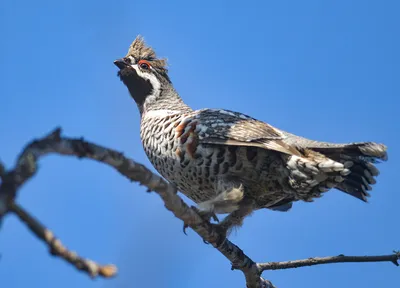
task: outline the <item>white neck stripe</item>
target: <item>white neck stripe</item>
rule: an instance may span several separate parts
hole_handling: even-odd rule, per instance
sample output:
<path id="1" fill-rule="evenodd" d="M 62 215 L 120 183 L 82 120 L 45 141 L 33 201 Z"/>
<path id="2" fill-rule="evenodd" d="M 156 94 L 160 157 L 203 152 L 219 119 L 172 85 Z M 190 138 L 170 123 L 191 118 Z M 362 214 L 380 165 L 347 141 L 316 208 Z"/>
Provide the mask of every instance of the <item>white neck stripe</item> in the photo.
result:
<path id="1" fill-rule="evenodd" d="M 160 94 L 161 89 L 161 84 L 157 77 L 155 75 L 148 73 L 143 72 L 138 68 L 136 64 L 131 65 L 131 66 L 137 73 L 139 77 L 149 80 L 152 86 L 153 90 L 151 94 L 146 96 L 145 102 L 144 102 L 143 106 L 143 110 L 146 111 L 146 106 L 151 103 L 156 101 Z"/>
<path id="2" fill-rule="evenodd" d="M 144 116 L 145 117 L 161 117 L 175 114 L 182 113 L 182 112 L 178 110 L 173 110 L 163 109 L 161 110 L 151 110 L 145 113 Z"/>

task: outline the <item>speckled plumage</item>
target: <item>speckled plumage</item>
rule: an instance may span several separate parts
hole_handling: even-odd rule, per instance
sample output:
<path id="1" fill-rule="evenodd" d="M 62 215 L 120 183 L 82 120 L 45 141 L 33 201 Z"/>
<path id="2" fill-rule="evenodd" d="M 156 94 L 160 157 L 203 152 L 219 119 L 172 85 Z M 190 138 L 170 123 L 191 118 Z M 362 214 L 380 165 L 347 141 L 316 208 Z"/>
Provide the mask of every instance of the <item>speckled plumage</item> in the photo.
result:
<path id="1" fill-rule="evenodd" d="M 179 113 L 163 116 L 150 113 L 142 118 L 141 125 L 141 136 L 146 154 L 157 170 L 166 178 L 177 185 L 180 190 L 197 203 L 209 200 L 217 196 L 218 191 L 224 190 L 216 187 L 221 184 L 221 179 L 227 178 L 238 179 L 245 186 L 247 193 L 260 201 L 260 207 L 275 201 L 274 193 L 282 194 L 282 188 L 278 181 L 281 176 L 277 169 L 283 162 L 279 154 L 261 148 L 230 145 L 213 145 L 210 136 L 233 125 L 222 118 L 220 114 L 222 110 L 208 110 L 203 110 L 184 113 Z M 217 122 L 212 115 L 220 116 Z"/>
<path id="2" fill-rule="evenodd" d="M 138 106 L 141 113 L 141 137 L 144 149 L 151 162 L 163 177 L 178 186 L 179 190 L 197 203 L 201 209 L 217 213 L 231 213 L 221 225 L 226 229 L 234 225 L 240 225 L 243 218 L 254 210 L 264 208 L 283 211 L 289 210 L 294 202 L 300 200 L 310 202 L 332 188 L 336 188 L 364 201 L 379 172 L 373 163 L 387 159 L 386 146 L 370 142 L 363 143 L 335 144 L 315 141 L 303 138 L 278 129 L 268 124 L 241 113 L 220 109 L 193 110 L 182 101 L 167 75 L 166 62 L 157 58 L 154 50 L 147 46 L 140 36 L 132 44 L 126 57 L 114 62 L 120 68 L 119 76 L 127 87 Z"/>

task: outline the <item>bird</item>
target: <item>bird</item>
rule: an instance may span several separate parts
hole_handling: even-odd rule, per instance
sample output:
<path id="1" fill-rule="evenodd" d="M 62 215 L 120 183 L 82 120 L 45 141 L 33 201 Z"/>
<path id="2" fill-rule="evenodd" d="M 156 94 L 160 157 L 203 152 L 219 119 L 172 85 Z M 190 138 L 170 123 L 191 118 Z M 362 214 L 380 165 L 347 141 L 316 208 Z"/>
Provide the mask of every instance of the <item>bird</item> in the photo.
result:
<path id="1" fill-rule="evenodd" d="M 209 220 L 219 214 L 228 214 L 220 223 L 212 223 L 221 234 L 227 237 L 232 230 L 241 226 L 245 218 L 257 210 L 264 209 L 285 212 L 289 211 L 296 201 L 312 202 L 328 191 L 336 189 L 348 194 L 365 202 L 379 173 L 376 164 L 388 160 L 387 147 L 383 144 L 371 142 L 357 142 L 340 144 L 316 141 L 289 133 L 245 114 L 225 109 L 213 109 L 209 108 L 194 110 L 185 103 L 175 89 L 169 77 L 166 59 L 157 57 L 154 49 L 145 42 L 140 34 L 134 39 L 125 57 L 115 60 L 114 64 L 119 68 L 118 76 L 128 90 L 130 95 L 136 103 L 140 114 L 140 135 L 144 151 L 155 169 L 181 192 L 196 203 L 199 214 Z"/>

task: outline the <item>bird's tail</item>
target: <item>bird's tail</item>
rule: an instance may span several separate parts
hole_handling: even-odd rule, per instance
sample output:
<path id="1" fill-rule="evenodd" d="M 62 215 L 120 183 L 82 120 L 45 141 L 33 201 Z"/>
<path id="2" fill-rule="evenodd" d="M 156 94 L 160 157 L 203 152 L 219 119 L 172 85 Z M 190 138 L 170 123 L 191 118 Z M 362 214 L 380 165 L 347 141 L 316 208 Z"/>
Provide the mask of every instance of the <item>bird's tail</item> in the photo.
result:
<path id="1" fill-rule="evenodd" d="M 309 149 L 319 153 L 335 161 L 343 164 L 350 172 L 348 175 L 343 175 L 344 180 L 334 187 L 363 201 L 367 202 L 368 192 L 372 189 L 371 186 L 376 183 L 375 177 L 379 175 L 379 171 L 375 165 L 381 161 L 386 161 L 388 158 L 385 145 L 371 142 L 362 142 L 364 143 L 338 144 L 334 144 L 330 145 L 326 143 L 321 143 L 321 146 L 307 147 Z"/>

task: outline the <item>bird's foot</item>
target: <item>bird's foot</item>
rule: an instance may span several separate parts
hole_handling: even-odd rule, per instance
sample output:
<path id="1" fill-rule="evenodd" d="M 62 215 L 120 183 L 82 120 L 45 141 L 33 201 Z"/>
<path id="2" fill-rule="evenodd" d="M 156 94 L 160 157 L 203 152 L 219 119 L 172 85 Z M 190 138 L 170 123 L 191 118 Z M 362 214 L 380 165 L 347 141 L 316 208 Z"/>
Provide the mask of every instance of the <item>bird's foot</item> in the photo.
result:
<path id="1" fill-rule="evenodd" d="M 217 236 L 214 241 L 217 243 L 217 247 L 218 246 L 228 237 L 229 233 L 229 227 L 228 227 L 222 223 L 211 223 L 211 226 L 215 229 Z M 210 244 L 208 243 L 205 241 L 206 244 Z"/>
<path id="2" fill-rule="evenodd" d="M 215 222 L 219 222 L 219 220 L 215 213 L 212 211 L 200 210 L 196 207 L 195 206 L 191 206 L 191 207 L 204 221 L 209 222 L 212 218 Z M 183 226 L 183 231 L 186 236 L 186 229 L 190 226 L 185 223 Z"/>

